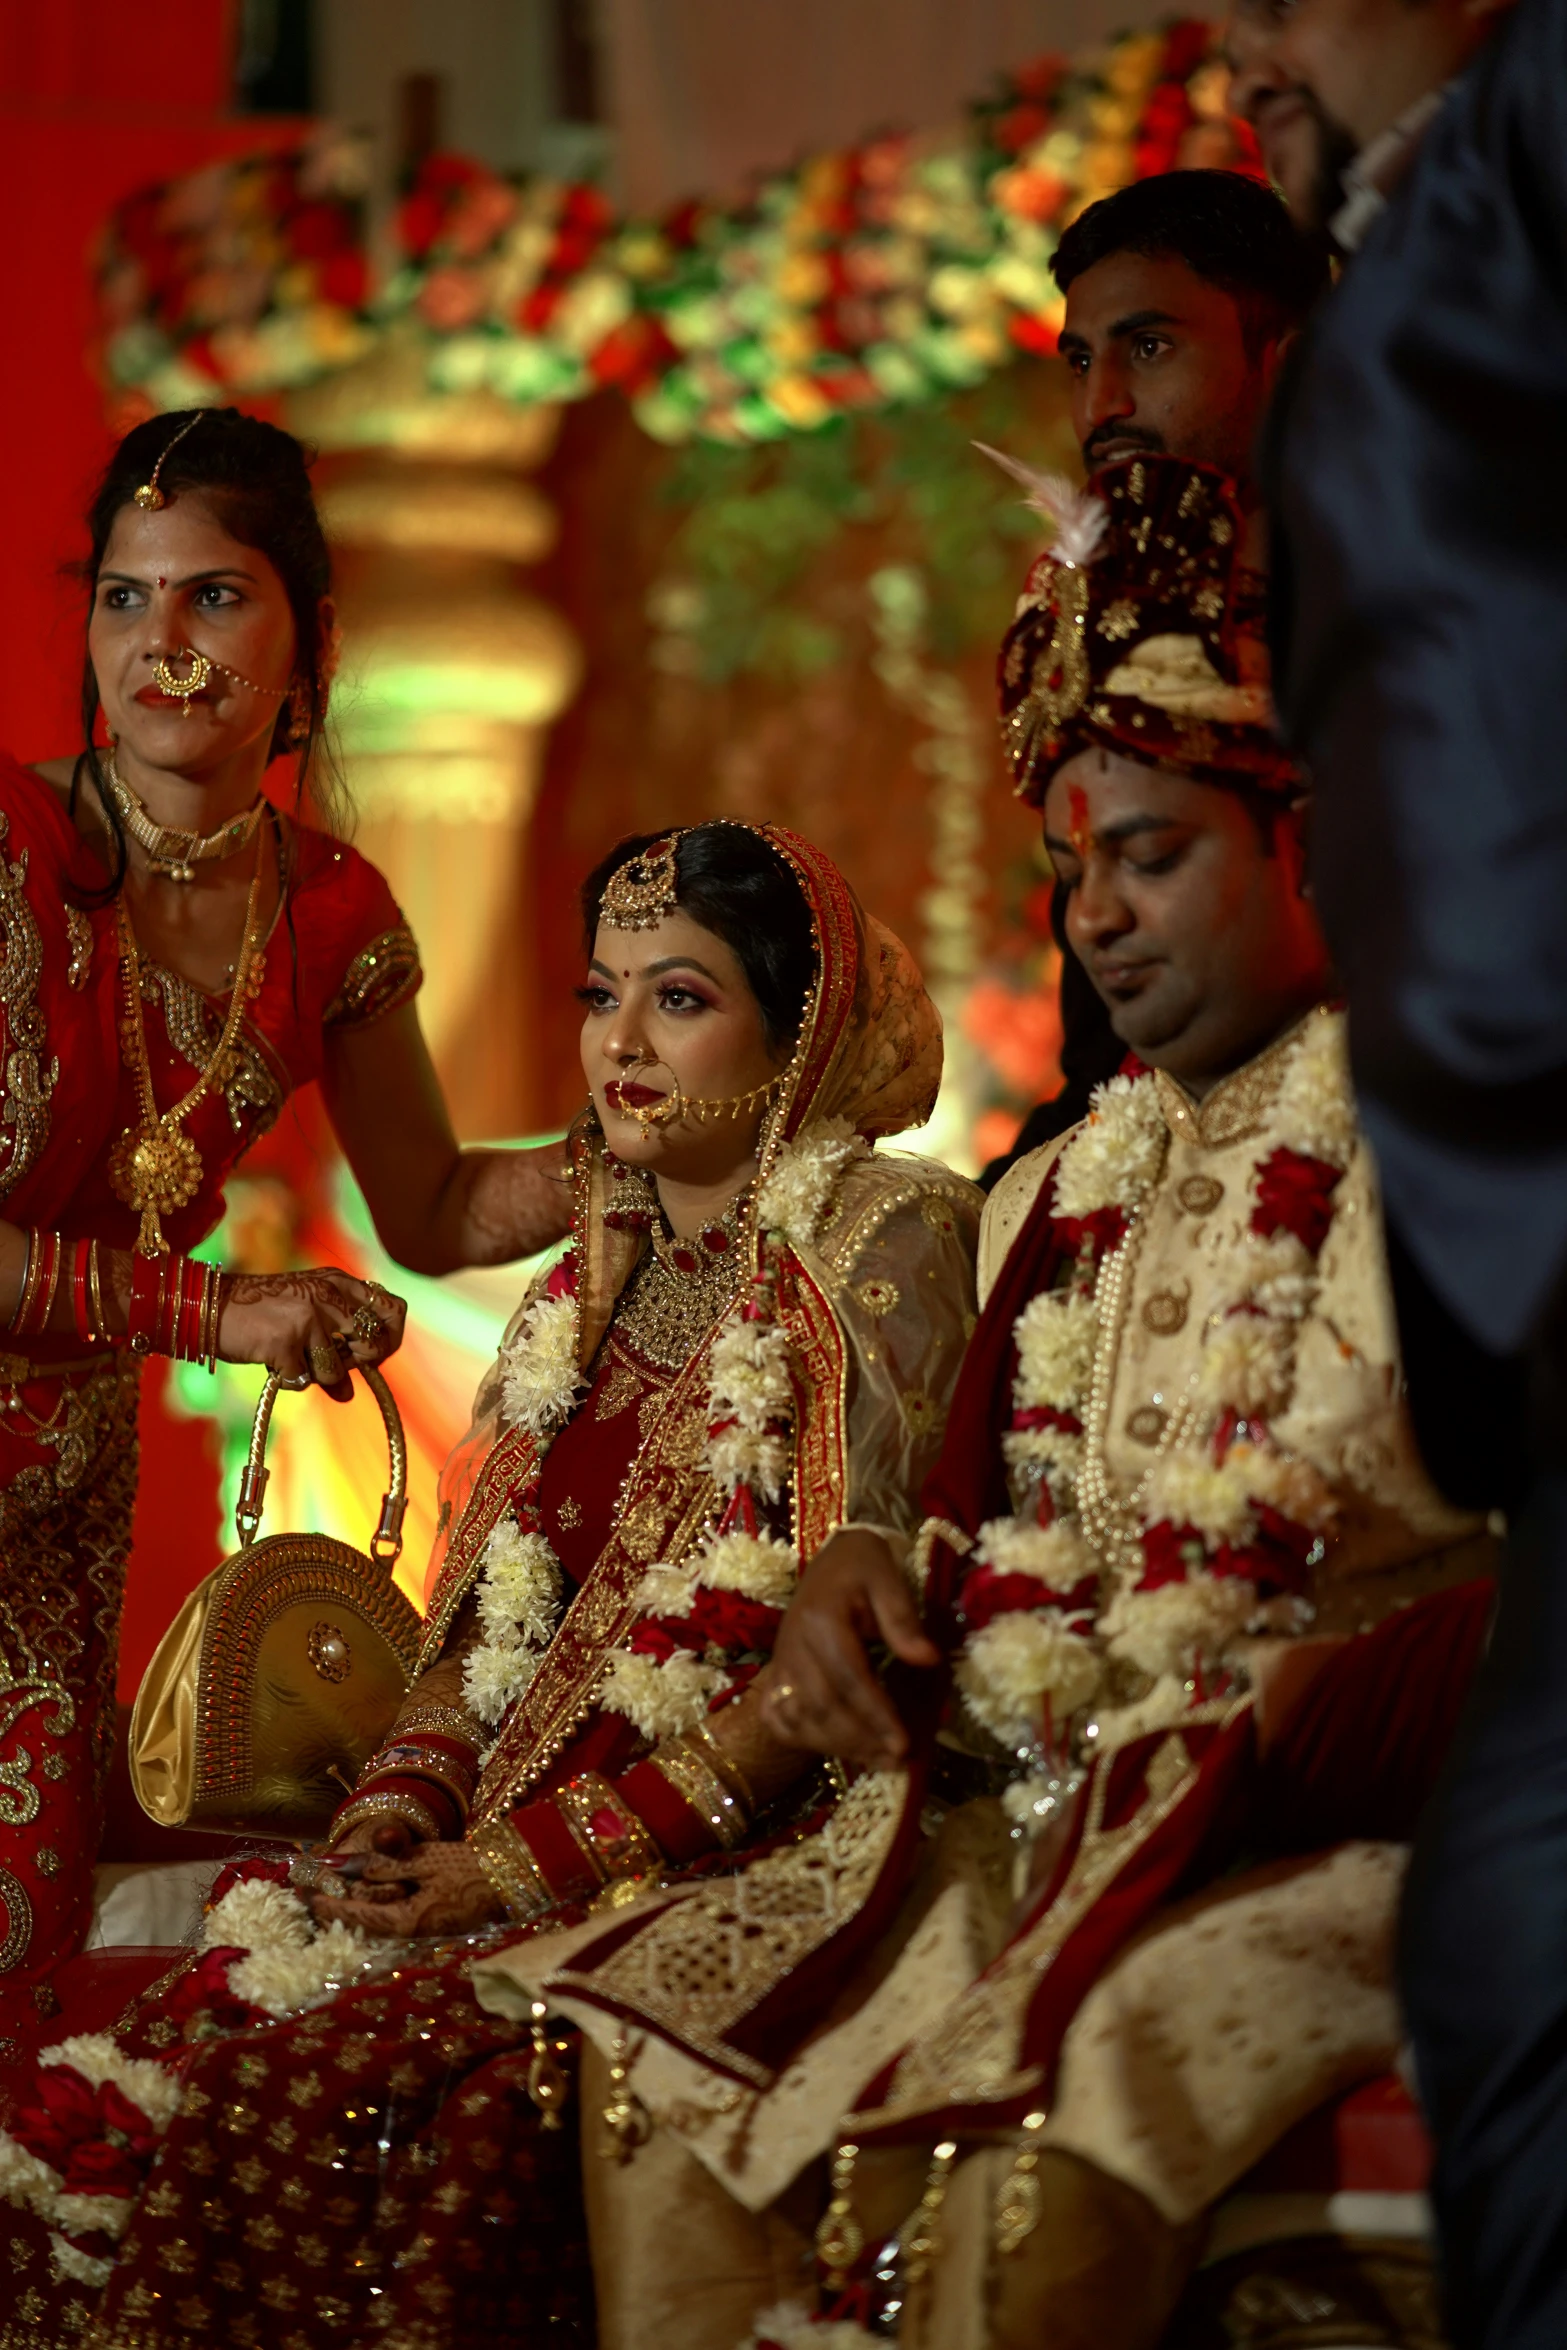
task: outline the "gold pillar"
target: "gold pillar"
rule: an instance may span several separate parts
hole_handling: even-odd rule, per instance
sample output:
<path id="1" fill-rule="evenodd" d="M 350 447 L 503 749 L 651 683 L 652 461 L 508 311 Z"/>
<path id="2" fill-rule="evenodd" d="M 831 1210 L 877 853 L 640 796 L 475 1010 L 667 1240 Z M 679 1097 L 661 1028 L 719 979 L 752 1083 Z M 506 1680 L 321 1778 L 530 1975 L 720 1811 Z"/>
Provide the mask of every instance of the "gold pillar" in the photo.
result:
<path id="1" fill-rule="evenodd" d="M 557 532 L 553 509 L 526 476 L 546 459 L 558 429 L 558 409 L 512 406 L 491 392 L 445 393 L 428 390 L 419 346 L 393 341 L 368 360 L 289 398 L 289 426 L 323 452 L 317 495 L 335 559 L 345 649 L 333 709 L 359 847 L 385 872 L 419 939 L 426 966 L 423 1021 L 459 1132 L 469 1138 L 521 1130 L 534 1123 L 531 1048 L 538 980 L 522 916 L 527 834 L 548 726 L 576 691 L 582 663 L 576 639 L 562 618 L 519 582 L 519 573 L 549 552 Z"/>

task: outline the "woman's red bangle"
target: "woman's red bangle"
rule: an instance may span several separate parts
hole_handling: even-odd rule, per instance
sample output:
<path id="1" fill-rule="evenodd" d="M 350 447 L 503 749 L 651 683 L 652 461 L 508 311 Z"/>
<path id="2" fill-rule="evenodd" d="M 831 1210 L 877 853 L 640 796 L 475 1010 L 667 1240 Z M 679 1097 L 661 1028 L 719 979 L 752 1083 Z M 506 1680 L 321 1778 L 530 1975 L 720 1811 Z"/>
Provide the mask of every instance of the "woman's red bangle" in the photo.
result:
<path id="1" fill-rule="evenodd" d="M 151 1258 L 134 1251 L 127 1338 L 132 1351 L 140 1355 L 159 1354 L 185 1361 L 204 1361 L 215 1368 L 216 1323 L 221 1304 L 220 1275 L 215 1265 L 175 1254 Z"/>
<path id="2" fill-rule="evenodd" d="M 85 1345 L 95 1344 L 97 1335 L 93 1327 L 90 1308 L 89 1269 L 92 1244 L 91 1239 L 79 1239 L 73 1244 L 71 1273 L 73 1324 L 76 1336 Z"/>

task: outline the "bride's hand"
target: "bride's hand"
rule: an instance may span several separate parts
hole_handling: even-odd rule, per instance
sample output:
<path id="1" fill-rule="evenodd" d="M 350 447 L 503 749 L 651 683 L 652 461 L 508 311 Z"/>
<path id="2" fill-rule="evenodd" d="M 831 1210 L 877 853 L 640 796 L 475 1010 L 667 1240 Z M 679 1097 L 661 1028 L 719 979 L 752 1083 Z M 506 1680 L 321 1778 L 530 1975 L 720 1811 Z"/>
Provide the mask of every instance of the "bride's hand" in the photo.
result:
<path id="1" fill-rule="evenodd" d="M 319 1856 L 324 1860 L 352 1856 L 380 1855 L 399 1860 L 426 1840 L 409 1820 L 394 1816 L 376 1820 L 362 1819 Z"/>
<path id="2" fill-rule="evenodd" d="M 469 1933 L 504 1918 L 507 1912 L 466 1843 L 424 1844 L 403 1857 L 379 1855 L 365 1860 L 353 1892 L 340 1897 L 317 1894 L 310 1903 L 319 1923 L 342 1922 L 384 1939 Z"/>
<path id="3" fill-rule="evenodd" d="M 217 1350 L 226 1362 L 263 1363 L 286 1380 L 309 1378 L 340 1402 L 352 1398 L 350 1368 L 379 1364 L 401 1344 L 406 1303 L 380 1287 L 331 1268 L 315 1268 L 279 1275 L 236 1275 L 225 1278 Z"/>

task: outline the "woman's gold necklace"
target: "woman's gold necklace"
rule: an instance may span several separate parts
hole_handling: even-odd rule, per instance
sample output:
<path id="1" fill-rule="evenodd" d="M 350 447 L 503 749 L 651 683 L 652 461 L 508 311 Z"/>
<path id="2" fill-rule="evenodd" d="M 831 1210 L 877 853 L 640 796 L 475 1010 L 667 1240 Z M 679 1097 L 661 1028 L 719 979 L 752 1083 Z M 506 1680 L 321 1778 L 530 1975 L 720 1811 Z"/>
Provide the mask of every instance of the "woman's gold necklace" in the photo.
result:
<path id="1" fill-rule="evenodd" d="M 251 885 L 227 1018 L 213 1055 L 185 1096 L 167 1111 L 158 1110 L 146 1040 L 139 950 L 124 894 L 116 902 L 125 1000 L 121 1026 L 122 1047 L 140 1096 L 141 1122 L 123 1133 L 110 1151 L 108 1173 L 115 1195 L 142 1216 L 137 1248 L 146 1257 L 167 1252 L 160 1218 L 185 1206 L 198 1193 L 205 1169 L 199 1148 L 181 1128 L 214 1085 L 225 1083 L 232 1069 L 233 1050 L 247 1004 L 259 993 L 266 969 L 258 918 L 264 843 L 258 840 L 255 873 Z"/>
<path id="2" fill-rule="evenodd" d="M 154 874 L 179 883 L 191 883 L 196 864 L 235 855 L 249 842 L 261 821 L 267 802 L 259 795 L 251 807 L 209 834 L 158 825 L 140 799 L 119 774 L 112 746 L 107 756 L 107 780 L 112 798 L 128 833 L 148 855 Z"/>

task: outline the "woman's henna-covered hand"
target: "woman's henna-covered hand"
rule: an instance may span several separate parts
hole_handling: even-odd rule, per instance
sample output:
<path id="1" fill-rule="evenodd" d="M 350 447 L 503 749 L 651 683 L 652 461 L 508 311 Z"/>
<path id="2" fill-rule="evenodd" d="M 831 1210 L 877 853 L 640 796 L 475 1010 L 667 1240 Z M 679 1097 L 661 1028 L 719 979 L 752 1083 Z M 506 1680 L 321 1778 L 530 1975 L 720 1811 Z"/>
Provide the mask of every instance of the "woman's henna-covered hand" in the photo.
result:
<path id="1" fill-rule="evenodd" d="M 868 1661 L 867 1647 L 877 1640 L 907 1664 L 931 1668 L 940 1662 L 939 1652 L 922 1631 L 913 1595 L 886 1542 L 865 1530 L 850 1529 L 833 1536 L 807 1567 L 780 1627 L 771 1664 L 757 1680 L 775 1730 L 796 1745 L 874 1770 L 897 1766 L 909 1751 L 906 1729 Z"/>
<path id="2" fill-rule="evenodd" d="M 401 1345 L 406 1309 L 404 1300 L 335 1268 L 314 1268 L 276 1275 L 239 1274 L 224 1279 L 217 1351 L 225 1361 L 263 1364 L 289 1382 L 310 1378 L 340 1402 L 352 1399 L 350 1368 L 379 1364 Z M 334 1363 L 339 1367 L 337 1377 L 325 1375 Z"/>
<path id="3" fill-rule="evenodd" d="M 320 1923 L 342 1922 L 384 1939 L 473 1932 L 508 1914 L 468 1844 L 462 1843 L 424 1844 L 401 1857 L 375 1856 L 359 1864 L 352 1891 L 334 1897 L 320 1892 L 311 1898 L 311 1908 Z"/>

